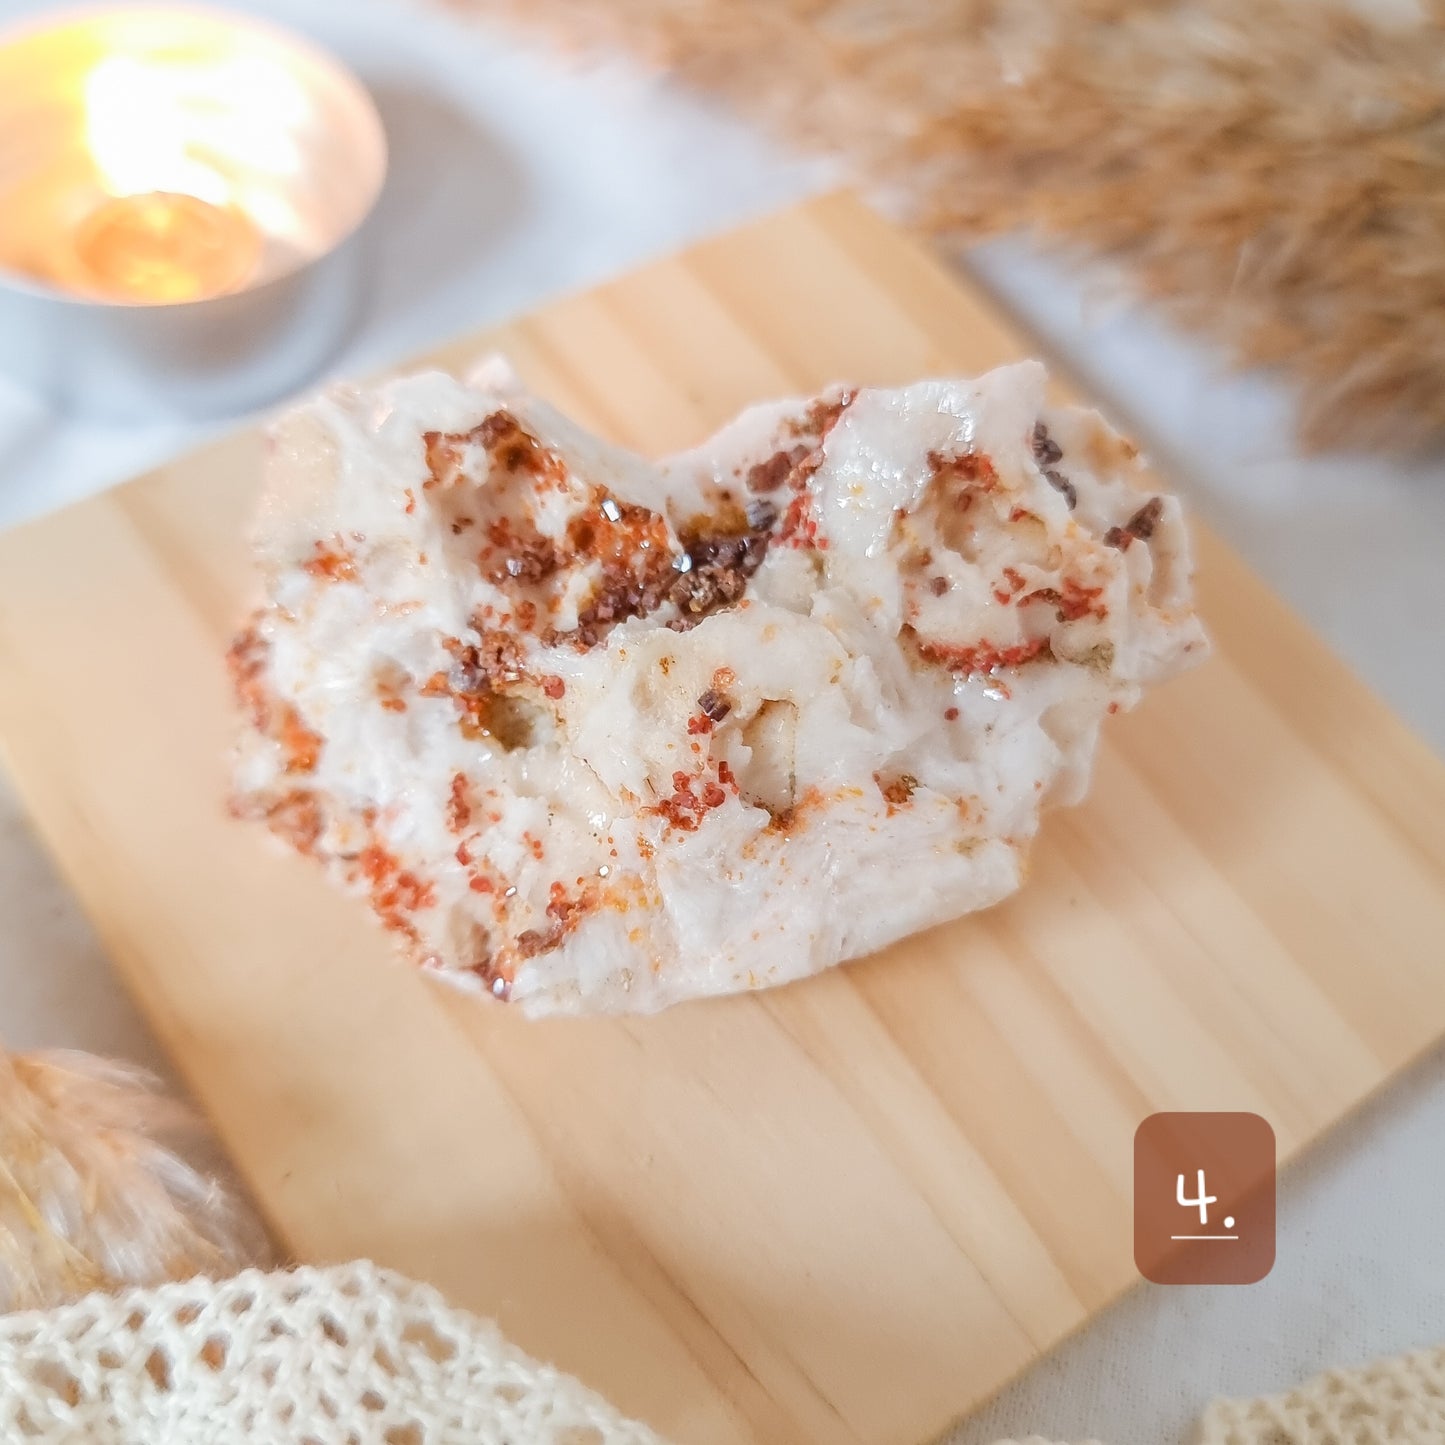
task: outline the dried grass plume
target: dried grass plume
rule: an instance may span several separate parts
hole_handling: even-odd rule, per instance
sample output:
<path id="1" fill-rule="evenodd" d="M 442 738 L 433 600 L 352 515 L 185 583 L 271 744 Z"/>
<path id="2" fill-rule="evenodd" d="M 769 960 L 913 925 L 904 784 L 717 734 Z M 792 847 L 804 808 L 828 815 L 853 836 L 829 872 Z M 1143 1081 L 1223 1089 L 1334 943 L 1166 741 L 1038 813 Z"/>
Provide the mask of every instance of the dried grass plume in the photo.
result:
<path id="1" fill-rule="evenodd" d="M 0 1048 L 0 1311 L 48 1307 L 91 1291 L 152 1284 L 203 1274 L 227 1274 L 261 1259 L 265 1252 L 260 1227 L 213 1181 L 171 1152 L 161 1141 L 187 1123 L 186 1112 L 158 1091 L 154 1080 L 137 1069 L 72 1052 L 9 1055 Z"/>
<path id="2" fill-rule="evenodd" d="M 1185 324 L 1226 344 L 1240 363 L 1278 366 L 1300 388 L 1300 436 L 1310 445 L 1350 444 L 1403 452 L 1438 444 L 1445 431 L 1445 15 L 1436 0 L 1416 19 L 1370 20 L 1326 0 L 796 0 L 449 0 L 456 9 L 508 19 L 581 51 L 628 50 L 717 95 L 808 148 L 843 154 L 863 182 L 949 245 L 1022 226 L 1121 263 L 1136 285 Z"/>

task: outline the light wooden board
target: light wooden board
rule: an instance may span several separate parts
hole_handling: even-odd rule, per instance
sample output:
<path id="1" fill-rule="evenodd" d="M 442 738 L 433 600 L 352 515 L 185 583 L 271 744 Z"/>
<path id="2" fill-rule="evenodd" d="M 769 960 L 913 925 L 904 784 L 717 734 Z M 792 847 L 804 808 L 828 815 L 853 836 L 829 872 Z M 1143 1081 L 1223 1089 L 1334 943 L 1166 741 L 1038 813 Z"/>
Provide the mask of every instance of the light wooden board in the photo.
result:
<path id="1" fill-rule="evenodd" d="M 1111 727 L 1088 805 L 1050 819 L 1026 890 L 1012 903 L 798 987 L 632 1021 L 537 1023 L 455 997 L 397 965 L 359 907 L 221 812 L 231 714 L 219 656 L 248 589 L 243 542 L 260 442 L 244 434 L 0 541 L 0 737 L 37 824 L 285 1241 L 308 1260 L 367 1255 L 429 1280 L 687 1445 L 919 1442 L 977 1401 L 1130 1283 L 1131 1136 L 1140 1118 L 1159 1108 L 1251 1109 L 1267 1116 L 1290 1155 L 1445 1031 L 1445 772 L 1218 541 L 1200 533 L 1201 594 L 1219 656 Z M 1031 348 L 929 258 L 850 200 L 834 196 L 442 352 L 448 364 L 500 345 L 534 385 L 584 422 L 647 451 L 689 445 L 748 401 L 845 377 L 873 383 L 985 368 Z"/>

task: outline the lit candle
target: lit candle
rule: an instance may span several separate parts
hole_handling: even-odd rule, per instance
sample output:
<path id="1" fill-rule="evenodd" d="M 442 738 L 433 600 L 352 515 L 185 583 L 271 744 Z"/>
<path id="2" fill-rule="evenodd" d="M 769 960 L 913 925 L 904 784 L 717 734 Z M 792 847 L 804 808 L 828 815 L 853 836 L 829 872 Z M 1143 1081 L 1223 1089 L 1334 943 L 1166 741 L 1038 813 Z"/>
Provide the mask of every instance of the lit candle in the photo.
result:
<path id="1" fill-rule="evenodd" d="M 180 46 L 164 43 L 158 31 L 110 46 L 81 77 L 84 146 L 104 197 L 76 228 L 73 247 L 79 270 L 72 279 L 98 294 L 135 302 L 189 301 L 235 289 L 252 277 L 263 254 L 263 233 L 239 201 L 243 193 L 295 169 L 296 154 L 287 128 L 304 117 L 308 98 L 292 69 L 274 59 L 245 58 L 236 35 L 223 26 Z"/>
<path id="2" fill-rule="evenodd" d="M 302 167 L 302 140 L 317 118 L 318 100 L 313 58 L 296 44 L 245 22 L 198 10 L 102 12 L 23 37 L 9 49 L 7 69 L 21 92 L 50 103 L 61 131 L 50 140 L 62 159 L 27 199 L 34 216 L 20 229 L 46 241 L 6 260 L 64 289 L 130 303 L 189 301 L 237 289 L 264 272 L 274 273 L 305 246 L 305 220 L 294 182 Z M 52 108 L 60 96 L 72 99 L 61 112 Z"/>
<path id="3" fill-rule="evenodd" d="M 278 306 L 276 287 L 337 250 L 372 207 L 385 171 L 385 146 L 376 112 L 360 83 L 329 57 L 294 35 L 256 21 L 204 8 L 100 9 L 0 35 L 0 359 L 13 370 L 27 358 L 5 326 L 7 304 L 21 323 L 45 295 L 110 308 L 193 308 L 199 303 L 229 304 L 205 332 L 220 363 L 228 327 L 238 346 L 252 346 L 269 331 L 257 321 L 263 305 L 280 318 L 305 311 L 300 297 Z M 93 333 L 109 342 L 124 330 L 113 318 Z M 235 302 L 255 292 L 256 310 L 239 312 Z M 158 323 L 146 323 L 144 342 L 154 350 Z M 56 321 L 75 327 L 74 314 L 54 312 Z"/>

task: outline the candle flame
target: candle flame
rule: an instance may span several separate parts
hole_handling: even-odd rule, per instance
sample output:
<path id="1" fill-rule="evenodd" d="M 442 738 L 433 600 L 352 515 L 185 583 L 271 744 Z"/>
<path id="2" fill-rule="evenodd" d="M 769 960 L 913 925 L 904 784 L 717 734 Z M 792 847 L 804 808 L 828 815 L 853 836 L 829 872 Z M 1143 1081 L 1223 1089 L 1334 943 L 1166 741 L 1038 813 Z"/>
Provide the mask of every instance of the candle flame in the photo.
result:
<path id="1" fill-rule="evenodd" d="M 295 132 L 307 118 L 309 103 L 302 85 L 282 67 L 251 54 L 227 54 L 212 47 L 208 53 L 155 51 L 106 55 L 89 71 L 84 84 L 85 142 L 105 190 L 115 197 L 160 192 L 190 195 L 214 205 L 246 204 L 248 193 L 271 189 L 267 184 L 297 171 L 302 163 Z"/>
<path id="2" fill-rule="evenodd" d="M 103 188 L 115 197 L 158 191 L 189 194 L 216 206 L 230 201 L 231 185 L 216 167 L 191 156 L 184 90 L 175 83 L 186 79 L 186 72 L 151 64 L 129 55 L 111 55 L 97 63 L 85 80 L 85 139 Z"/>
<path id="3" fill-rule="evenodd" d="M 102 190 L 113 199 L 89 216 L 77 238 L 77 251 L 89 281 L 104 293 L 136 300 L 188 300 L 240 285 L 259 260 L 261 234 L 282 237 L 296 225 L 279 183 L 302 166 L 297 134 L 308 117 L 310 103 L 303 87 L 284 67 L 255 54 L 214 43 L 152 46 L 104 55 L 90 68 L 83 81 L 84 141 Z"/>

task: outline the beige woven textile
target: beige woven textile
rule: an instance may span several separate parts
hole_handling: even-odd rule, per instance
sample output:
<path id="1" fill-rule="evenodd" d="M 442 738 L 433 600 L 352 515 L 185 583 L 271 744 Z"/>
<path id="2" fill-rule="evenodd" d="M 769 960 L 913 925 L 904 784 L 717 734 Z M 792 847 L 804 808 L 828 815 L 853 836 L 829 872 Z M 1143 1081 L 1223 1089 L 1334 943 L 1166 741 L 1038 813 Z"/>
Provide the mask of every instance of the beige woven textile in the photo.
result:
<path id="1" fill-rule="evenodd" d="M 1445 1445 L 1445 1348 L 1416 1352 L 1354 1370 L 1332 1370 L 1317 1376 L 1292 1392 L 1251 1400 L 1220 1400 L 1211 1405 L 1201 1420 L 1198 1445 Z"/>
<path id="2" fill-rule="evenodd" d="M 579 1382 L 510 1346 L 494 1325 L 449 1306 L 438 1292 L 364 1262 L 270 1273 L 254 1269 L 220 1282 L 199 1279 L 110 1295 L 97 1293 L 56 1309 L 0 1316 L 0 1440 L 10 1445 L 384 1445 L 666 1445 L 651 1429 L 627 1419 Z M 1214 1402 L 1201 1419 L 1196 1445 L 1445 1445 L 1445 1347 L 1348 1370 L 1328 1371 L 1285 1395 Z M 1037 1436 L 999 1445 L 1050 1445 Z"/>
<path id="3" fill-rule="evenodd" d="M 495 1326 L 448 1306 L 437 1292 L 365 1263 L 272 1273 L 251 1270 L 218 1283 L 201 1279 L 112 1295 L 94 1294 L 55 1310 L 0 1316 L 0 1440 L 10 1445 L 382 1445 L 663 1445 L 650 1429 L 626 1419 L 577 1381 L 509 1346 Z"/>
<path id="4" fill-rule="evenodd" d="M 1192 1445 L 1445 1445 L 1445 1348 L 1418 1351 L 1351 1370 L 1329 1370 L 1286 1393 L 1252 1399 L 1215 1400 L 1202 1415 Z M 1052 1445 L 1039 1436 L 998 1445 Z"/>

